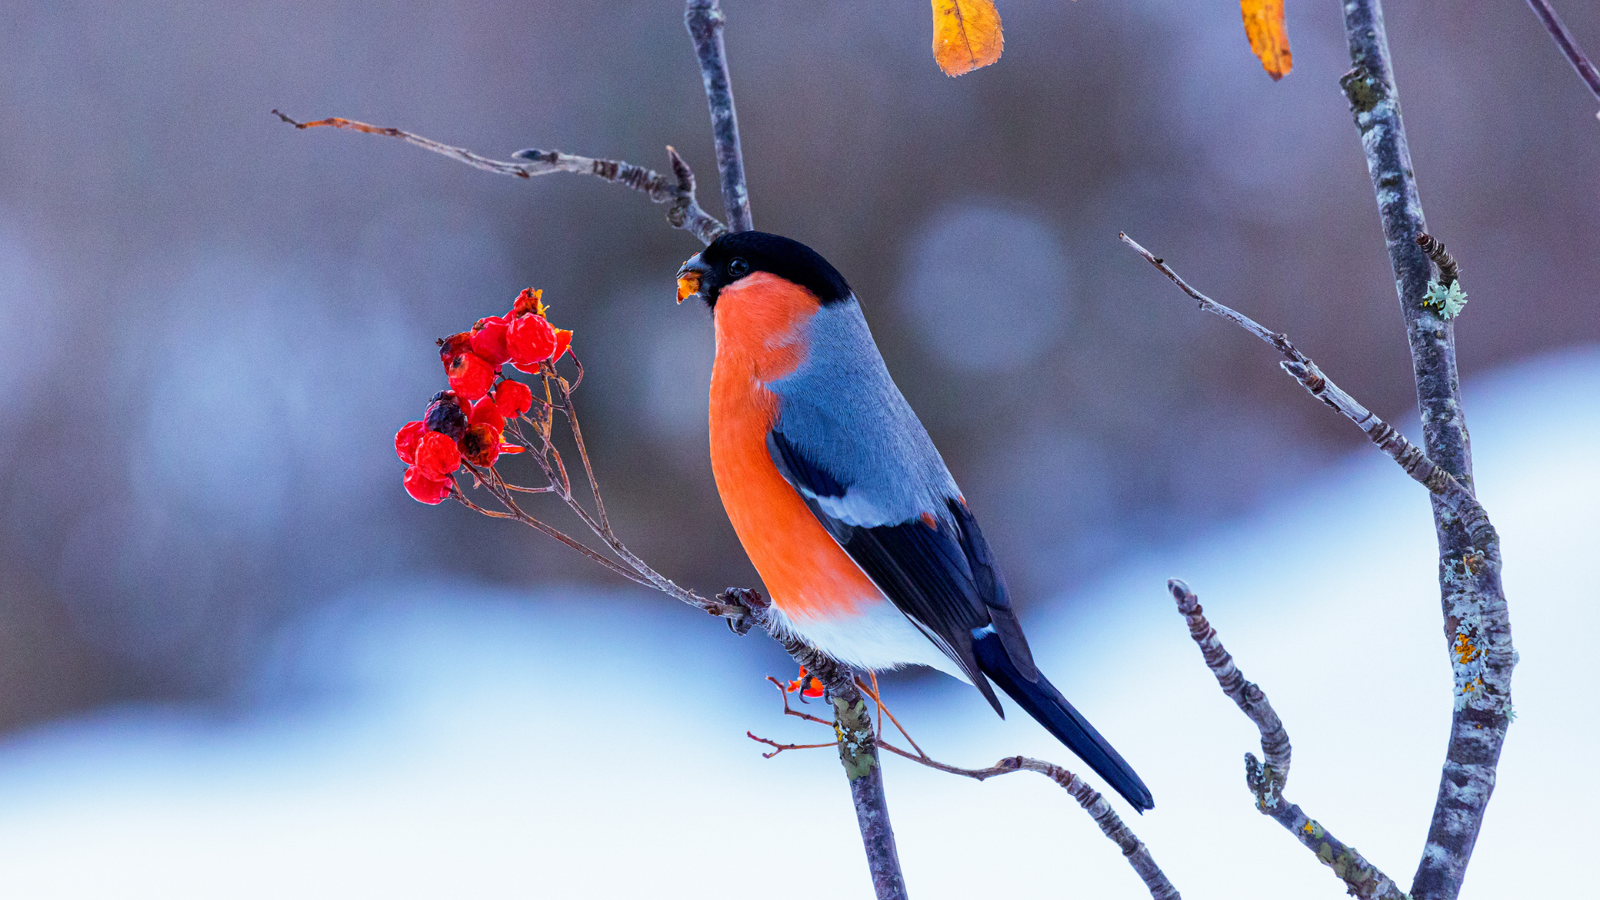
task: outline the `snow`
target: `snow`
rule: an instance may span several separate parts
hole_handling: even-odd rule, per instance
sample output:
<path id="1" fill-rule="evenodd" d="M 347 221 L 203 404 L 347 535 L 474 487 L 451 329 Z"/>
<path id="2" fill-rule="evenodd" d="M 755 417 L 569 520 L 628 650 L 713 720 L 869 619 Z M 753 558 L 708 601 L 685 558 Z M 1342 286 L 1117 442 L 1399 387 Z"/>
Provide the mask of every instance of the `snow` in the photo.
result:
<path id="1" fill-rule="evenodd" d="M 473 583 L 371 584 L 287 632 L 253 702 L 232 717 L 150 707 L 123 708 L 37 729 L 0 746 L 0 864 L 7 897 L 870 897 L 845 783 L 832 750 L 801 751 L 764 761 L 744 730 L 803 743 L 828 739 L 820 728 L 782 717 L 765 674 L 791 676 L 761 637 L 738 639 L 699 615 L 635 593 L 598 598 L 552 588 L 535 600 Z M 1452 705 L 1426 496 L 1373 450 L 1355 456 L 1279 506 L 1143 556 L 1071 598 L 1036 606 L 1026 622 L 1039 664 L 1140 771 L 1156 797 L 1156 809 L 1130 823 L 1186 897 L 1344 897 L 1343 886 L 1276 824 L 1255 812 L 1243 784 L 1242 753 L 1259 749 L 1252 726 L 1218 691 L 1164 589 L 1168 577 L 1187 580 L 1248 678 L 1261 683 L 1285 722 L 1296 751 L 1286 796 L 1406 887 L 1421 853 Z M 1463 898 L 1561 894 L 1587 888 L 1586 815 L 1600 800 L 1589 765 L 1598 735 L 1591 644 L 1600 620 L 1589 589 L 1600 502 L 1600 349 L 1546 357 L 1466 387 L 1481 496 L 1502 533 L 1515 640 L 1522 658 L 1513 683 L 1517 712 Z M 890 758 L 885 777 L 912 897 L 1147 896 L 1129 867 L 1064 792 L 1029 772 L 976 784 Z M 925 748 L 945 761 L 980 766 L 1017 752 L 1078 764 L 1023 714 L 999 722 L 971 688 L 943 678 L 901 686 L 889 699 Z"/>

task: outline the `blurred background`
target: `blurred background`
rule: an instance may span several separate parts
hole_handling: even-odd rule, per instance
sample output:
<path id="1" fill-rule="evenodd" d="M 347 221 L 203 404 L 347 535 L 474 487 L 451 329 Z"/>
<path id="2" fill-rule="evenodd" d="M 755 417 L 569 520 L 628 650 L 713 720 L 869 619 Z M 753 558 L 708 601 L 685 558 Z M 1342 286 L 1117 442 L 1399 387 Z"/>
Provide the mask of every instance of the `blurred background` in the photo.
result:
<path id="1" fill-rule="evenodd" d="M 521 287 L 539 286 L 588 368 L 578 402 L 614 523 L 633 549 L 667 575 L 704 591 L 757 583 L 717 502 L 705 449 L 705 398 L 713 346 L 706 311 L 673 305 L 672 273 L 699 245 L 637 194 L 574 175 L 519 182 L 470 169 L 386 138 L 289 128 L 270 115 L 354 117 L 502 157 L 530 146 L 662 166 L 670 143 L 697 169 L 703 204 L 720 215 L 704 100 L 678 2 L 264 3 L 14 3 L 0 45 L 0 692 L 0 748 L 128 710 L 176 712 L 224 727 L 278 708 L 326 702 L 327 684 L 304 673 L 348 602 L 400 589 L 449 609 L 454 597 L 493 595 L 496 610 L 605 627 L 633 616 L 652 625 L 623 635 L 644 659 L 663 635 L 702 635 L 704 617 L 628 587 L 556 543 L 452 505 L 425 508 L 405 496 L 389 439 L 444 383 L 432 340 L 505 308 Z M 1029 619 L 1092 621 L 1095 584 L 1199 535 L 1251 521 L 1334 476 L 1360 437 L 1278 372 L 1260 344 L 1194 308 L 1115 238 L 1124 229 L 1213 296 L 1287 332 L 1347 389 L 1393 423 L 1415 422 L 1409 362 L 1365 163 L 1337 78 L 1348 66 L 1338 3 L 1288 3 L 1295 72 L 1273 84 L 1247 49 L 1236 3 L 1002 1 L 1007 41 L 1000 64 L 952 81 L 932 64 L 928 4 L 726 1 L 728 48 L 757 226 L 806 241 L 842 270 L 860 297 L 886 359 L 977 511 Z M 1593 266 L 1600 257 L 1600 133 L 1593 102 L 1524 4 L 1447 2 L 1390 8 L 1389 34 L 1427 221 L 1461 262 L 1471 302 L 1457 329 L 1465 378 L 1600 341 Z M 788 666 L 769 641 L 716 642 L 752 681 Z M 1583 44 L 1600 49 L 1600 6 L 1569 2 L 1560 10 Z M 945 696 L 938 676 L 896 676 L 905 697 Z"/>

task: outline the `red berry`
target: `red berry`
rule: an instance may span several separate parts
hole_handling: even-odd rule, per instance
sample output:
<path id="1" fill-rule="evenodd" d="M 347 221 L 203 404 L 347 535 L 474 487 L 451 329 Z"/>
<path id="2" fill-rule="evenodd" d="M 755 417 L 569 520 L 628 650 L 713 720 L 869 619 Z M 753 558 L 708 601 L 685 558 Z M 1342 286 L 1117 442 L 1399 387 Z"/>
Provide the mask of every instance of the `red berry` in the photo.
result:
<path id="1" fill-rule="evenodd" d="M 438 340 L 437 343 L 440 348 L 440 355 L 441 361 L 448 365 L 449 361 L 454 357 L 462 353 L 469 352 L 471 348 L 472 333 L 462 332 Z"/>
<path id="2" fill-rule="evenodd" d="M 414 464 L 417 446 L 427 431 L 426 422 L 418 421 L 409 422 L 398 431 L 395 437 L 395 449 L 400 459 L 408 465 Z"/>
<path id="3" fill-rule="evenodd" d="M 464 405 L 459 397 L 452 391 L 442 391 L 435 395 L 432 402 L 427 409 L 424 420 L 428 431 L 442 433 L 453 441 L 459 439 L 469 423 Z"/>
<path id="4" fill-rule="evenodd" d="M 495 367 L 474 353 L 466 352 L 457 355 L 446 361 L 445 367 L 451 387 L 461 399 L 469 402 L 476 401 L 487 394 L 496 376 Z"/>
<path id="5" fill-rule="evenodd" d="M 524 414 L 531 408 L 532 400 L 531 389 L 523 382 L 512 380 L 503 380 L 495 388 L 492 396 L 496 407 L 503 417 L 512 418 Z"/>
<path id="6" fill-rule="evenodd" d="M 555 332 L 541 315 L 525 315 L 516 319 L 508 331 L 507 344 L 514 364 L 521 370 L 530 372 L 537 371 L 539 364 L 551 358 L 556 345 Z"/>
<path id="7" fill-rule="evenodd" d="M 523 290 L 515 300 L 511 312 L 511 316 L 521 316 L 527 314 L 542 314 L 542 289 L 527 288 Z"/>
<path id="8" fill-rule="evenodd" d="M 499 316 L 482 319 L 474 326 L 470 345 L 472 352 L 479 356 L 492 365 L 498 366 L 511 359 L 506 340 L 509 323 L 507 319 Z"/>
<path id="9" fill-rule="evenodd" d="M 505 416 L 498 410 L 496 402 L 492 397 L 486 396 L 474 404 L 469 420 L 469 428 L 482 424 L 491 427 L 498 436 L 505 428 Z"/>
<path id="10" fill-rule="evenodd" d="M 493 466 L 500 453 L 501 441 L 500 431 L 485 423 L 472 425 L 463 437 L 461 443 L 461 452 L 468 461 L 479 466 Z"/>
<path id="11" fill-rule="evenodd" d="M 437 477 L 417 466 L 412 466 L 405 472 L 404 485 L 406 490 L 416 500 L 425 504 L 438 505 L 450 495 L 454 480 L 448 477 Z"/>
<path id="12" fill-rule="evenodd" d="M 445 477 L 459 469 L 461 455 L 456 442 L 440 432 L 429 432 L 422 439 L 418 445 L 415 456 L 415 467 L 437 477 Z"/>
<path id="13" fill-rule="evenodd" d="M 567 352 L 571 344 L 573 333 L 571 330 L 563 329 L 555 329 L 556 344 L 552 353 L 552 362 L 557 361 Z"/>

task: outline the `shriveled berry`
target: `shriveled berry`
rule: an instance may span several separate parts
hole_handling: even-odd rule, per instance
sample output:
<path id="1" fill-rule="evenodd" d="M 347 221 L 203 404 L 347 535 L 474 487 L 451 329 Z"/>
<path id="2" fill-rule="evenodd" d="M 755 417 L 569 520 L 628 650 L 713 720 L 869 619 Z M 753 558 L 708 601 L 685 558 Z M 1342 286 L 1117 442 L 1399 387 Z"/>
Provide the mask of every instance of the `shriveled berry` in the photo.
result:
<path id="1" fill-rule="evenodd" d="M 522 291 L 514 302 L 511 312 L 511 316 L 520 316 L 528 314 L 543 315 L 543 305 L 541 301 L 542 289 L 527 288 Z"/>
<path id="2" fill-rule="evenodd" d="M 427 425 L 421 421 L 409 422 L 398 431 L 395 437 L 395 449 L 400 459 L 408 465 L 414 464 L 416 448 L 423 437 L 427 432 Z"/>
<path id="3" fill-rule="evenodd" d="M 526 315 L 515 319 L 508 332 L 507 343 L 514 364 L 521 370 L 531 372 L 537 371 L 539 364 L 551 358 L 556 342 L 554 330 L 542 316 Z"/>
<path id="4" fill-rule="evenodd" d="M 456 471 L 460 467 L 461 454 L 456 442 L 439 432 L 428 432 L 418 444 L 415 457 L 415 466 L 437 477 L 444 477 Z"/>
<path id="5" fill-rule="evenodd" d="M 462 400 L 470 402 L 476 401 L 487 394 L 496 376 L 495 366 L 470 351 L 457 355 L 446 361 L 445 368 L 451 387 Z"/>
<path id="6" fill-rule="evenodd" d="M 472 333 L 468 332 L 462 332 L 438 340 L 441 361 L 447 364 L 453 357 L 471 350 Z"/>
<path id="7" fill-rule="evenodd" d="M 506 318 L 496 316 L 479 320 L 474 327 L 471 340 L 471 351 L 495 367 L 511 359 L 507 344 L 507 334 L 509 323 Z"/>
<path id="8" fill-rule="evenodd" d="M 404 478 L 405 489 L 417 501 L 431 505 L 437 505 L 449 497 L 454 482 L 452 478 L 436 476 L 418 466 L 413 465 L 407 469 Z"/>
<path id="9" fill-rule="evenodd" d="M 495 401 L 491 396 L 486 396 L 475 403 L 469 417 L 469 428 L 482 424 L 490 426 L 498 434 L 504 430 L 505 424 L 505 417 L 498 409 Z"/>
<path id="10" fill-rule="evenodd" d="M 524 414 L 531 408 L 532 400 L 531 389 L 522 382 L 508 379 L 500 382 L 495 388 L 492 396 L 496 407 L 503 417 L 512 418 Z"/>
<path id="11" fill-rule="evenodd" d="M 453 392 L 440 392 L 427 410 L 424 421 L 428 431 L 442 434 L 453 441 L 458 440 L 469 425 L 467 413 L 463 409 L 458 396 Z"/>
<path id="12" fill-rule="evenodd" d="M 461 440 L 460 449 L 465 459 L 475 465 L 484 466 L 493 466 L 499 455 L 501 446 L 500 431 L 485 423 L 472 425 Z"/>

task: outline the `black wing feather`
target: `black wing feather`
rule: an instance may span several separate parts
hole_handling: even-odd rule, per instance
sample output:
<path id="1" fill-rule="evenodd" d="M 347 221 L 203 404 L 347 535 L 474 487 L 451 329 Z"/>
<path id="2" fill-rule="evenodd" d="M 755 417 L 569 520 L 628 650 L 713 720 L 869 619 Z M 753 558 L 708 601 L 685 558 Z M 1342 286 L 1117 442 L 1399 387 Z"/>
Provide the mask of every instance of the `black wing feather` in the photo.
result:
<path id="1" fill-rule="evenodd" d="M 908 521 L 868 527 L 849 524 L 825 513 L 816 498 L 845 497 L 850 486 L 799 451 L 776 429 L 768 434 L 769 451 L 782 476 L 798 489 L 817 518 L 859 566 L 910 621 L 961 668 L 1002 716 L 990 679 L 1141 811 L 1152 808 L 1151 793 L 1130 765 L 1038 671 L 1010 603 L 1006 585 L 977 524 L 961 498 L 946 499 L 946 515 Z"/>
<path id="2" fill-rule="evenodd" d="M 960 499 L 948 499 L 948 515 L 936 516 L 931 526 L 921 519 L 870 527 L 848 524 L 824 512 L 812 497 L 843 497 L 850 486 L 799 451 L 777 429 L 768 434 L 769 450 L 781 474 L 801 491 L 813 513 L 851 557 L 906 617 L 957 663 L 1000 714 L 1004 713 L 974 654 L 975 631 L 993 625 L 1007 651 L 1019 647 L 1018 669 L 1028 678 L 1037 675 L 1011 608 L 1004 583 L 975 522 Z"/>

